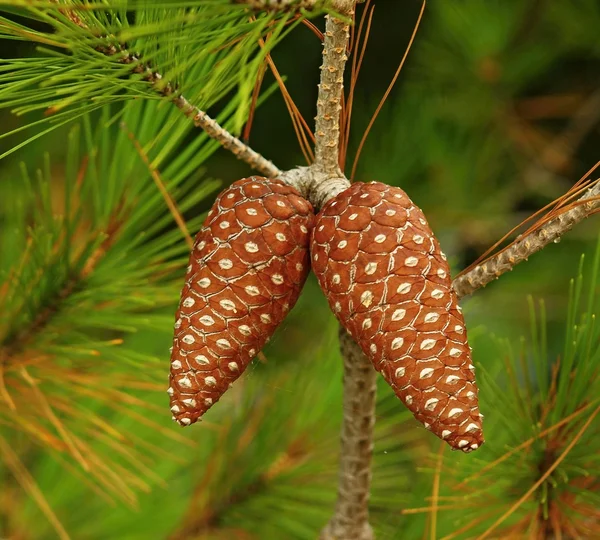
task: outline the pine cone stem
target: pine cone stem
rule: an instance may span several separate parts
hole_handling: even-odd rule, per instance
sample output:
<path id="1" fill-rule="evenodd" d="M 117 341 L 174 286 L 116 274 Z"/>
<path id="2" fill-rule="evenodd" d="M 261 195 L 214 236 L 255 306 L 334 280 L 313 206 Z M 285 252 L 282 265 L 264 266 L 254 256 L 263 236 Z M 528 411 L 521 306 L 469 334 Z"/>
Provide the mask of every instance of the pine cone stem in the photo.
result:
<path id="1" fill-rule="evenodd" d="M 374 536 L 368 520 L 368 504 L 371 480 L 371 462 L 375 413 L 376 380 L 377 374 L 369 361 L 348 333 L 341 327 L 340 332 L 340 344 L 344 367 L 343 422 L 341 440 L 338 497 L 334 514 L 321 534 L 321 540 L 372 540 Z M 315 176 L 308 181 L 308 195 L 317 208 L 348 187 L 349 183 L 340 169 L 339 162 L 340 115 L 342 106 L 344 71 L 347 59 L 346 51 L 349 41 L 349 25 L 328 15 L 326 24 L 315 130 L 315 162 L 310 172 Z M 352 15 L 356 1 L 348 0 L 337 6 L 341 13 Z"/>
<path id="2" fill-rule="evenodd" d="M 340 345 L 344 366 L 343 382 L 344 386 L 343 408 L 344 412 L 341 439 L 340 468 L 338 491 L 338 498 L 334 515 L 321 534 L 321 540 L 370 540 L 374 538 L 373 533 L 368 521 L 368 505 L 371 477 L 371 461 L 373 445 L 373 429 L 375 421 L 376 387 L 377 374 L 372 365 L 345 329 L 340 328 Z"/>

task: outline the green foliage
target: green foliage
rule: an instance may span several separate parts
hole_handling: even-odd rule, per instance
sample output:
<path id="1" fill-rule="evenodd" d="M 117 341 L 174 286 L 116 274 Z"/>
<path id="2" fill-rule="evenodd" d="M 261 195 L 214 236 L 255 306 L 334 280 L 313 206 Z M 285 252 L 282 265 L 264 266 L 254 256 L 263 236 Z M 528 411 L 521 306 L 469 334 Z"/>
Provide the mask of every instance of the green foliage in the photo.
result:
<path id="1" fill-rule="evenodd" d="M 206 110 L 226 96 L 236 111 L 229 129 L 238 134 L 248 114 L 255 81 L 266 56 L 303 18 L 293 20 L 291 14 L 265 14 L 250 18 L 245 6 L 222 0 L 178 2 L 122 0 L 96 4 L 92 8 L 86 1 L 78 1 L 11 3 L 16 7 L 6 16 L 0 16 L 0 38 L 36 43 L 38 47 L 31 57 L 0 60 L 0 107 L 19 115 L 44 112 L 15 130 L 0 134 L 1 139 L 33 126 L 38 130 L 31 140 L 104 105 L 137 98 L 162 99 L 168 86 L 176 95 L 183 94 L 196 106 Z M 160 74 L 161 79 L 153 86 L 144 80 L 148 70 Z M 22 146 L 16 145 L 0 157 L 0 159 Z M 267 39 L 263 47 L 260 39 Z"/>
<path id="2" fill-rule="evenodd" d="M 120 113 L 121 126 L 111 122 L 111 110 L 106 106 L 99 116 L 86 116 L 66 133 L 67 152 L 64 167 L 53 167 L 47 154 L 33 175 L 23 163 L 21 183 L 11 182 L 1 203 L 0 266 L 0 355 L 3 361 L 2 387 L 5 404 L 1 412 L 4 435 L 23 433 L 28 437 L 17 437 L 19 451 L 25 456 L 42 445 L 55 459 L 70 469 L 73 457 L 83 468 L 89 482 L 130 504 L 136 503 L 134 490 L 149 483 L 137 480 L 141 472 L 153 483 L 158 480 L 138 454 L 146 450 L 136 441 L 147 428 L 158 429 L 154 417 L 161 409 L 146 404 L 143 394 L 161 389 L 164 378 L 160 356 L 121 344 L 125 335 L 145 330 L 167 332 L 172 323 L 169 309 L 176 295 L 189 252 L 179 229 L 172 227 L 173 218 L 129 136 L 132 132 L 154 167 L 161 167 L 167 189 L 178 202 L 181 213 L 195 208 L 220 185 L 214 180 L 200 180 L 199 168 L 216 146 L 205 137 L 198 137 L 181 153 L 174 151 L 191 130 L 173 108 L 155 101 L 129 103 Z M 136 419 L 146 425 L 139 434 L 129 434 L 110 425 L 111 409 L 131 421 Z M 201 215 L 187 222 L 193 231 L 199 228 Z"/>
<path id="3" fill-rule="evenodd" d="M 194 235 L 220 184 L 203 171 L 217 147 L 133 67 L 146 63 L 199 107 L 218 109 L 218 122 L 237 133 L 247 117 L 256 76 L 267 51 L 276 45 L 278 68 L 290 76 L 290 92 L 312 102 L 313 85 L 302 76 L 294 87 L 294 71 L 318 73 L 318 61 L 293 46 L 299 22 L 287 14 L 256 15 L 226 0 L 69 2 L 3 1 L 0 34 L 11 59 L 0 61 L 3 157 L 0 182 L 0 375 L 0 536 L 25 538 L 142 539 L 314 538 L 331 514 L 335 502 L 342 394 L 336 323 L 312 277 L 300 301 L 265 350 L 266 361 L 256 361 L 200 425 L 182 431 L 170 421 L 165 390 L 173 317 L 189 248 L 156 183 L 162 182 Z M 387 386 L 379 379 L 371 515 L 378 538 L 467 538 L 488 533 L 495 537 L 598 536 L 598 343 L 600 247 L 567 288 L 564 282 L 598 230 L 593 224 L 574 231 L 575 238 L 551 247 L 463 304 L 480 381 L 486 445 L 467 456 L 451 453 L 413 420 Z M 425 211 L 457 269 L 530 213 L 560 194 L 595 155 L 568 144 L 564 168 L 541 156 L 594 87 L 594 76 L 579 75 L 578 65 L 597 61 L 598 4 L 592 0 L 550 4 L 470 1 L 431 3 L 394 101 L 386 106 L 361 161 L 361 179 L 377 179 L 402 186 Z M 579 95 L 577 107 L 536 120 L 528 117 L 522 101 L 563 92 Z M 269 101 L 259 109 L 268 135 L 257 141 L 276 162 L 285 137 L 272 136 L 272 121 L 282 113 Z M 374 22 L 401 21 L 408 4 L 379 2 Z M 369 87 L 359 105 L 379 101 L 377 82 L 389 76 L 363 80 Z M 365 124 L 373 107 L 354 105 L 353 125 Z M 391 33 L 371 31 L 389 57 Z M 236 179 L 228 172 L 232 159 L 217 169 L 225 184 Z M 139 53 L 139 62 L 123 63 L 124 53 Z M 267 77 L 260 103 L 273 91 Z M 550 176 L 531 174 L 532 162 Z M 268 49 L 261 49 L 258 38 L 267 38 Z M 545 300 L 525 299 L 529 291 Z"/>

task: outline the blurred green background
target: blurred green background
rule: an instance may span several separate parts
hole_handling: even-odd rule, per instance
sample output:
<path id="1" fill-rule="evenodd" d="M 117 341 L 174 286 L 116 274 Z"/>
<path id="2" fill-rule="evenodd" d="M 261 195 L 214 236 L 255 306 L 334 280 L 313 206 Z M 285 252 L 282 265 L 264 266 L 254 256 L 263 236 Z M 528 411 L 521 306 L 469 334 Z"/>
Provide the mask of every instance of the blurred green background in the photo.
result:
<path id="1" fill-rule="evenodd" d="M 241 380 L 200 425 L 183 430 L 172 424 L 161 380 L 166 383 L 172 320 L 188 249 L 172 221 L 167 219 L 148 236 L 164 239 L 164 249 L 177 245 L 164 260 L 178 263 L 162 270 L 170 277 L 164 287 L 149 275 L 130 282 L 116 280 L 121 265 L 138 255 L 144 260 L 143 244 L 129 250 L 126 235 L 117 256 L 67 302 L 67 317 L 84 317 L 102 303 L 110 282 L 116 304 L 111 334 L 103 320 L 96 339 L 125 339 L 122 345 L 103 348 L 92 369 L 110 376 L 130 376 L 153 382 L 126 389 L 132 400 L 118 398 L 120 407 L 82 397 L 81 405 L 96 413 L 87 436 L 98 457 L 108 461 L 106 471 L 94 460 L 90 465 L 103 480 L 98 483 L 62 449 L 32 443 L 28 430 L 11 424 L 18 411 L 3 410 L 0 431 L 5 442 L 0 467 L 0 537 L 12 540 L 56 538 L 57 533 L 42 508 L 46 503 L 72 539 L 313 539 L 330 516 L 335 499 L 341 402 L 341 364 L 337 348 L 337 326 L 312 275 L 297 306 Z M 402 187 L 425 212 L 456 273 L 526 217 L 565 193 L 600 157 L 600 5 L 597 0 L 501 2 L 431 0 L 402 74 L 367 140 L 354 180 L 377 180 Z M 544 361 L 548 366 L 564 353 L 569 310 L 569 280 L 578 273 L 580 254 L 588 254 L 584 277 L 590 278 L 599 222 L 597 216 L 581 224 L 561 240 L 463 303 L 476 363 L 491 376 L 482 386 L 482 410 L 488 420 L 487 444 L 469 457 L 446 454 L 441 491 L 456 495 L 455 484 L 535 432 L 531 417 L 508 434 L 495 396 L 502 391 L 504 363 L 512 350 L 530 360 L 522 337 L 531 335 L 528 295 L 545 300 L 546 338 Z M 378 538 L 473 538 L 480 534 L 534 482 L 539 471 L 519 476 L 517 460 L 509 461 L 515 481 L 504 487 L 493 470 L 468 498 L 449 502 L 432 527 L 432 513 L 405 510 L 429 506 L 440 444 L 403 410 L 403 405 L 380 383 L 371 512 Z M 131 112 L 130 130 L 145 144 L 143 116 L 157 114 L 155 131 L 169 141 L 168 123 L 178 129 L 167 156 L 156 162 L 164 178 L 182 177 L 173 194 L 195 233 L 217 190 L 251 172 L 224 150 L 204 145 L 201 167 L 191 173 L 175 162 L 197 135 L 177 113 L 150 102 L 144 112 Z M 360 138 L 402 58 L 422 4 L 408 1 L 375 3 L 373 22 L 354 101 L 348 173 Z M 44 166 L 44 152 L 52 156 L 48 199 L 61 198 L 74 150 L 65 141 L 80 137 L 84 148 L 86 125 L 77 133 L 71 124 L 40 138 L 0 161 L 0 225 L 4 230 L 0 250 L 5 278 L 18 263 L 19 247 L 10 246 L 8 231 L 21 217 L 12 215 L 17 200 L 29 205 L 19 164 L 23 161 L 31 171 Z M 300 25 L 274 50 L 273 57 L 299 109 L 312 126 L 322 45 L 306 27 Z M 257 110 L 249 143 L 284 170 L 305 164 L 281 95 L 275 91 Z M 118 193 L 130 183 L 145 182 L 137 190 L 140 199 L 156 190 L 146 167 L 117 125 L 103 127 L 101 113 L 94 113 L 90 125 L 105 160 L 116 160 L 105 185 L 98 174 L 99 189 Z M 548 494 L 532 497 L 505 525 L 549 517 L 538 509 L 549 501 Z M 31 44 L 0 40 L 0 58 L 25 58 L 36 53 Z M 554 538 L 535 529 L 507 529 L 497 537 Z M 2 132 L 8 132 L 22 121 L 5 108 L 0 113 Z M 152 298 L 121 318 L 120 311 L 134 297 Z M 0 154 L 24 139 L 21 133 L 0 140 Z M 52 347 L 57 335 L 51 324 L 37 348 Z M 585 469 L 592 482 L 585 488 L 596 502 L 598 483 L 593 469 Z M 210 105 L 213 117 L 226 108 L 229 95 Z M 153 214 L 142 214 L 136 228 L 152 228 Z M 570 493 L 578 462 L 561 481 Z M 484 518 L 467 532 L 459 531 L 477 512 Z M 597 305 L 597 286 L 585 280 L 591 304 Z M 162 216 L 169 215 L 157 196 L 152 207 Z M 55 297 L 39 295 L 36 310 Z M 519 386 L 527 383 L 527 366 L 517 378 Z M 108 208 L 119 198 L 102 192 Z M 11 462 L 11 448 L 20 457 L 21 467 Z M 84 297 L 96 285 L 104 287 L 96 296 Z M 598 350 L 597 334 L 589 335 L 592 350 Z M 529 460 L 537 464 L 545 449 L 539 449 Z M 599 524 L 593 511 L 587 531 Z M 275 81 L 267 72 L 263 89 Z M 27 330 L 35 316 L 19 323 Z M 64 303 L 55 308 L 60 321 Z M 537 398 L 522 407 L 539 406 Z M 590 436 L 599 432 L 596 419 Z"/>

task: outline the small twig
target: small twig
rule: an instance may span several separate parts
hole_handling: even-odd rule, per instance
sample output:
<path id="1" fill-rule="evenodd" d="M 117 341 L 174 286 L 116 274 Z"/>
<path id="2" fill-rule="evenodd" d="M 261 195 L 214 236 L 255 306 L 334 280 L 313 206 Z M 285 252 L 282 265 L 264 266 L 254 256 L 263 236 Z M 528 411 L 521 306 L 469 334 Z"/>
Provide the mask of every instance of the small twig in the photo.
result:
<path id="1" fill-rule="evenodd" d="M 469 295 L 496 279 L 549 244 L 557 241 L 574 226 L 595 212 L 600 208 L 600 182 L 597 181 L 576 202 L 563 212 L 540 227 L 516 242 L 505 250 L 457 278 L 453 282 L 453 287 L 459 298 Z"/>
<path id="2" fill-rule="evenodd" d="M 171 100 L 177 108 L 181 110 L 185 116 L 192 119 L 195 126 L 203 129 L 209 137 L 219 142 L 222 147 L 228 150 L 251 167 L 266 176 L 271 177 L 278 176 L 281 172 L 272 162 L 268 160 L 231 134 L 203 111 L 189 102 L 182 94 L 176 94 Z M 171 97 L 175 92 L 170 83 L 163 82 L 160 73 L 153 71 L 148 65 L 140 63 L 139 57 L 126 52 L 121 60 L 122 64 L 137 63 L 134 72 L 146 74 L 144 78 L 156 92 L 166 97 Z"/>

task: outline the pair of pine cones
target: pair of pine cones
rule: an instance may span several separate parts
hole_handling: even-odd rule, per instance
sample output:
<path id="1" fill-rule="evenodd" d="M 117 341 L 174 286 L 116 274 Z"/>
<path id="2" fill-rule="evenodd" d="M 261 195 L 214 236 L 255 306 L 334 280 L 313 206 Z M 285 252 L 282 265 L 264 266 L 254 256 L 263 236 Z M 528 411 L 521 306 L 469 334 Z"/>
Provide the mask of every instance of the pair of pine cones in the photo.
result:
<path id="1" fill-rule="evenodd" d="M 315 217 L 312 206 L 295 189 L 277 179 L 251 177 L 237 181 L 219 195 L 195 240 L 176 318 L 168 394 L 174 419 L 183 427 L 194 423 L 217 401 L 248 366 L 293 307 L 312 268 L 333 312 L 397 395 L 423 425 L 454 448 L 468 453 L 483 444 L 482 424 L 478 406 L 478 394 L 464 320 L 452 287 L 448 263 L 424 216 L 401 189 L 376 182 L 356 183 L 329 201 Z"/>

